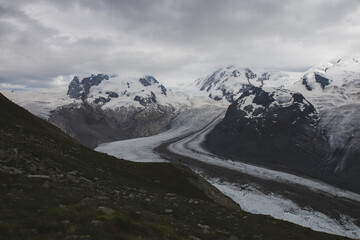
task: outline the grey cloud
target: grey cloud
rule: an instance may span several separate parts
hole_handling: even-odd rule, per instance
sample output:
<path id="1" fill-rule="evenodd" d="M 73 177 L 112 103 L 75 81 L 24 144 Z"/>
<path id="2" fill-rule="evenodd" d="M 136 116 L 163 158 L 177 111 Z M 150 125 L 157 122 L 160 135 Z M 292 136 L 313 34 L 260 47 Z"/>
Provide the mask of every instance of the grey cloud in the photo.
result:
<path id="1" fill-rule="evenodd" d="M 56 1 L 34 0 L 15 0 L 11 1 L 0 1 L 0 83 L 20 84 L 30 87 L 55 87 L 53 79 L 60 75 L 67 76 L 81 73 L 104 72 L 139 75 L 146 74 L 153 74 L 161 78 L 163 82 L 190 81 L 222 65 L 233 64 L 258 67 L 289 70 L 304 69 L 321 60 L 359 53 L 360 49 L 358 45 L 360 19 L 359 0 L 309 0 L 299 1 L 257 0 L 249 1 L 227 0 L 160 0 L 156 1 L 138 0 L 68 0 Z"/>

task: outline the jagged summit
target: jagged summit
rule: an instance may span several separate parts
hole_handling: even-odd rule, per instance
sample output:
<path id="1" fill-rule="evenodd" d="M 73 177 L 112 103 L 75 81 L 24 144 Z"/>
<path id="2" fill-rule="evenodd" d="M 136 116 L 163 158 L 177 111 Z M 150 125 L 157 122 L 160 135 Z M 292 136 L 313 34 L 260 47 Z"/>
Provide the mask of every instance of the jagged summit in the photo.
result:
<path id="1" fill-rule="evenodd" d="M 108 108 L 114 108 L 126 105 L 132 105 L 138 107 L 144 107 L 150 104 L 156 104 L 159 102 L 166 105 L 166 101 L 162 101 L 168 96 L 169 91 L 152 76 L 145 76 L 138 79 L 133 78 L 129 79 L 122 78 L 116 75 L 98 74 L 92 74 L 91 76 L 82 78 L 80 81 L 78 76 L 75 76 L 69 85 L 67 95 L 71 98 L 79 99 L 88 103 L 107 107 Z"/>
<path id="2" fill-rule="evenodd" d="M 318 120 L 317 113 L 312 104 L 305 99 L 301 93 L 293 92 L 288 90 L 282 89 L 252 87 L 252 88 L 244 92 L 229 108 L 228 114 L 232 113 L 247 118 L 258 119 L 260 118 L 264 120 L 268 118 L 273 118 L 270 123 L 276 123 L 281 120 L 288 121 L 293 125 L 310 119 L 314 125 Z"/>
<path id="3" fill-rule="evenodd" d="M 67 95 L 68 95 L 72 98 L 78 98 L 85 99 L 88 95 L 91 87 L 99 85 L 104 80 L 109 80 L 109 75 L 104 74 L 100 74 L 94 75 L 93 73 L 90 77 L 86 77 L 84 78 L 80 81 L 78 76 L 74 76 L 73 80 L 70 83 L 68 89 Z"/>
<path id="4" fill-rule="evenodd" d="M 147 86 L 149 86 L 153 84 L 159 84 L 159 83 L 154 77 L 150 76 L 147 76 L 140 78 L 139 81 L 142 85 L 146 87 Z"/>

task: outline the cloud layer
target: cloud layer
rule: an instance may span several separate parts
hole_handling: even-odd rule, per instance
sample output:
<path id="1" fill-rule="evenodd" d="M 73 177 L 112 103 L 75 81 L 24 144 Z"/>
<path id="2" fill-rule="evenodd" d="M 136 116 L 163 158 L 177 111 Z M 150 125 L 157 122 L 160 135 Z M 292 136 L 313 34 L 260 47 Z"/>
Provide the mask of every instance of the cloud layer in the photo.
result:
<path id="1" fill-rule="evenodd" d="M 73 75 L 102 72 L 136 76 L 147 74 L 153 75 L 166 84 L 171 85 L 179 82 L 192 81 L 196 78 L 207 74 L 221 66 L 230 64 L 269 69 L 302 70 L 322 60 L 332 60 L 347 55 L 356 55 L 360 53 L 360 2 L 356 0 L 305 0 L 301 1 L 255 0 L 249 1 L 227 0 L 159 0 L 155 1 L 137 0 L 65 0 L 59 1 L 25 0 L 0 0 L 0 87 L 53 87 L 66 85 Z"/>

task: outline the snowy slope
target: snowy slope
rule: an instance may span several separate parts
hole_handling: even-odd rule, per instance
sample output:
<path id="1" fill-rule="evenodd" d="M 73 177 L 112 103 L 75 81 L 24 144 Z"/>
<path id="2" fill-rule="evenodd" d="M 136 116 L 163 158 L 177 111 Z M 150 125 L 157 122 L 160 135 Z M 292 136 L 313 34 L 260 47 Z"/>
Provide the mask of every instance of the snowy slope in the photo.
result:
<path id="1" fill-rule="evenodd" d="M 6 97 L 35 115 L 40 117 L 44 119 L 48 119 L 50 115 L 50 112 L 62 106 L 72 104 L 76 105 L 82 102 L 79 100 L 70 98 L 66 93 L 66 89 L 37 89 L 30 91 L 4 91 L 2 92 Z"/>
<path id="2" fill-rule="evenodd" d="M 147 105 L 154 104 L 166 105 L 171 104 L 169 101 L 173 96 L 171 90 L 166 89 L 166 87 L 158 82 L 153 76 L 146 76 L 139 78 L 125 77 L 121 77 L 117 75 L 98 74 L 85 77 L 81 80 L 76 76 L 69 85 L 69 88 L 67 94 L 72 98 L 77 99 L 81 99 L 91 104 L 97 105 L 103 108 L 111 109 L 113 110 L 121 106 L 126 107 L 131 106 L 143 108 Z"/>
<path id="3" fill-rule="evenodd" d="M 321 112 L 333 108 L 349 104 L 356 104 L 360 103 L 360 60 L 357 58 L 346 57 L 339 60 L 335 64 L 329 63 L 322 63 L 311 68 L 303 74 L 303 76 L 295 83 L 289 87 L 292 90 L 300 92 L 314 104 L 317 110 Z"/>
<path id="4" fill-rule="evenodd" d="M 70 88 L 72 83 L 77 80 L 80 87 L 79 91 L 80 93 L 79 97 L 72 96 L 66 89 L 34 89 L 30 91 L 4 91 L 3 93 L 10 99 L 34 114 L 47 120 L 51 114 L 50 112 L 56 110 L 57 108 L 72 104 L 72 106 L 79 105 L 84 101 L 90 104 L 93 104 L 105 109 L 111 109 L 113 110 L 120 107 L 127 107 L 131 106 L 137 108 L 144 108 L 144 106 L 140 104 L 140 100 L 135 100 L 136 96 L 140 99 L 144 99 L 151 98 L 153 93 L 155 94 L 156 102 L 163 105 L 174 104 L 174 96 L 171 90 L 168 90 L 161 84 L 157 80 L 149 85 L 145 86 L 138 79 L 143 79 L 150 78 L 150 76 L 146 76 L 142 78 L 128 77 L 122 77 L 115 75 L 98 74 L 96 75 L 84 76 L 81 80 L 76 75 L 69 87 Z M 86 98 L 81 98 L 84 88 L 82 84 L 81 84 L 84 79 L 97 77 L 100 76 L 105 76 L 99 81 L 98 85 L 89 85 L 89 91 L 86 95 Z"/>
<path id="5" fill-rule="evenodd" d="M 207 92 L 207 95 L 211 98 L 218 101 L 224 101 L 232 102 L 238 98 L 246 90 L 253 86 L 260 87 L 286 88 L 290 86 L 301 77 L 302 73 L 294 72 L 273 71 L 269 71 L 231 66 L 227 66 L 227 67 L 219 69 L 207 77 L 199 78 L 196 82 L 201 91 Z"/>
<path id="6" fill-rule="evenodd" d="M 327 63 L 323 63 L 308 70 L 301 79 L 294 84 L 291 89 L 301 92 L 308 100 L 312 102 L 320 114 L 321 119 L 320 124 L 321 131 L 325 133 L 334 152 L 333 159 L 329 160 L 329 164 L 335 164 L 335 173 L 340 173 L 347 169 L 352 168 L 351 172 L 346 173 L 347 176 L 352 175 L 357 175 L 356 171 L 360 170 L 360 162 L 359 158 L 360 148 L 360 125 L 358 120 L 360 119 L 360 62 L 359 58 L 348 57 L 338 60 L 335 64 Z"/>
<path id="7" fill-rule="evenodd" d="M 137 96 L 141 99 L 151 98 L 153 92 L 156 99 L 156 103 L 162 105 L 171 105 L 177 110 L 194 107 L 199 107 L 210 104 L 225 107 L 229 104 L 225 102 L 214 102 L 208 98 L 206 93 L 199 91 L 194 82 L 177 88 L 169 89 L 155 79 L 156 82 L 148 81 L 150 84 L 143 82 L 146 86 L 139 81 L 139 79 L 153 78 L 150 76 L 145 76 L 140 78 L 101 74 L 109 77 L 104 77 L 99 84 L 90 86 L 89 91 L 85 99 L 87 103 L 96 105 L 104 109 L 116 110 L 116 108 L 125 107 L 144 108 L 136 98 Z M 71 97 L 68 89 L 34 89 L 26 91 L 2 91 L 6 96 L 17 104 L 23 107 L 34 114 L 47 120 L 51 114 L 50 112 L 55 110 L 60 107 L 68 105 L 79 106 L 84 101 L 81 97 L 83 86 L 80 86 L 80 97 Z M 80 85 L 83 79 L 93 77 L 98 75 L 92 75 L 88 76 L 83 76 L 82 78 L 75 76 L 74 79 L 78 79 Z"/>

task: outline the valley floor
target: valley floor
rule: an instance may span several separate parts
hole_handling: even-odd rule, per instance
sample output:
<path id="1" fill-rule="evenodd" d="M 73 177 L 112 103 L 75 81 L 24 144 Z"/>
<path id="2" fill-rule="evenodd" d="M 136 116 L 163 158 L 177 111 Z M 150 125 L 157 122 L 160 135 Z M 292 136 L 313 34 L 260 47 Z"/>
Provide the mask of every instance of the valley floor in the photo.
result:
<path id="1" fill-rule="evenodd" d="M 226 195 L 230 197 L 240 205 L 243 210 L 253 213 L 270 215 L 275 218 L 292 222 L 319 231 L 345 236 L 356 239 L 360 239 L 360 195 L 331 186 L 311 179 L 248 164 L 233 161 L 215 156 L 202 148 L 201 144 L 206 134 L 224 114 L 224 109 L 204 105 L 201 110 L 195 109 L 184 111 L 178 116 L 173 127 L 169 131 L 150 137 L 133 139 L 102 144 L 96 148 L 97 151 L 104 152 L 117 157 L 134 161 L 145 162 L 149 161 L 154 162 L 170 161 L 187 165 L 206 179 Z"/>

